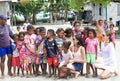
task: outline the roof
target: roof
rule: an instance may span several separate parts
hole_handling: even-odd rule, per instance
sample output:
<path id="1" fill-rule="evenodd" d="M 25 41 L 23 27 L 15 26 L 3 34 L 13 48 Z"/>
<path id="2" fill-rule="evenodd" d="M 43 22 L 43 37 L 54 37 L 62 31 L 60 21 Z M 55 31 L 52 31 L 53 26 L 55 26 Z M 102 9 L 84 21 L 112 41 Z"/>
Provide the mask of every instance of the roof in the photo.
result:
<path id="1" fill-rule="evenodd" d="M 120 0 L 110 0 L 114 2 L 119 2 L 120 4 Z"/>
<path id="2" fill-rule="evenodd" d="M 0 2 L 18 2 L 18 0 L 0 0 Z"/>

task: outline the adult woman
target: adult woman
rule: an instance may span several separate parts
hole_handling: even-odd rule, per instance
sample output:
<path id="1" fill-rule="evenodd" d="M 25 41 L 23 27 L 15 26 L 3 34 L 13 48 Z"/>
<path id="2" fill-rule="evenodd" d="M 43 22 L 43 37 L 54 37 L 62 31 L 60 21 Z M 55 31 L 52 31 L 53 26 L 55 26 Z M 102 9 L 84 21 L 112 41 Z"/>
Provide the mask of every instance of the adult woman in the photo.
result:
<path id="1" fill-rule="evenodd" d="M 103 35 L 104 42 L 101 44 L 101 49 L 99 53 L 98 54 L 98 59 L 95 64 L 95 67 L 99 69 L 102 69 L 103 71 L 101 75 L 100 74 L 101 79 L 104 79 L 109 78 L 112 74 L 113 72 L 115 75 L 119 75 L 118 74 L 116 70 L 117 65 L 116 61 L 115 52 L 114 46 L 112 42 L 111 35 L 110 33 L 106 33 L 106 35 Z"/>
<path id="2" fill-rule="evenodd" d="M 85 48 L 84 50 L 82 39 L 80 35 L 76 35 L 73 40 L 74 44 L 74 45 L 71 49 L 73 55 L 73 59 L 70 60 L 68 66 L 67 64 L 67 68 L 71 69 L 70 70 L 70 73 L 74 74 L 75 78 L 77 78 L 80 73 L 80 72 L 82 69 L 83 64 L 85 61 Z"/>

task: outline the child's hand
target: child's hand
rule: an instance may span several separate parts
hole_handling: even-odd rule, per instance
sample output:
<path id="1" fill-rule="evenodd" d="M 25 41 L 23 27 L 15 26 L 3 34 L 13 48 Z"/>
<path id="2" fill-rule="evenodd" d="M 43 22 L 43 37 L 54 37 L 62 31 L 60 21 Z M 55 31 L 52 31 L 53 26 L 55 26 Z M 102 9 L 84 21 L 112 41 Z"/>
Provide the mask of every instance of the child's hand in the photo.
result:
<path id="1" fill-rule="evenodd" d="M 74 61 L 74 59 L 72 59 L 68 61 L 70 62 L 68 63 L 73 63 Z"/>

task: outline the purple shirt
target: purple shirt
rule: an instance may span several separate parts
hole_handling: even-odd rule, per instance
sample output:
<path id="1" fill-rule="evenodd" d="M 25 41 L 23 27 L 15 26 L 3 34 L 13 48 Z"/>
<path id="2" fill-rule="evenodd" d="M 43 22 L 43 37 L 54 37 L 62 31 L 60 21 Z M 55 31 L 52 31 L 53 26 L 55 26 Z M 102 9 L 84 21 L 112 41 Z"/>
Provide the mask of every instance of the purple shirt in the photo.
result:
<path id="1" fill-rule="evenodd" d="M 10 37 L 13 37 L 14 35 L 12 31 L 10 29 L 8 25 L 6 25 L 1 27 L 0 28 L 0 47 L 6 47 L 10 46 Z"/>

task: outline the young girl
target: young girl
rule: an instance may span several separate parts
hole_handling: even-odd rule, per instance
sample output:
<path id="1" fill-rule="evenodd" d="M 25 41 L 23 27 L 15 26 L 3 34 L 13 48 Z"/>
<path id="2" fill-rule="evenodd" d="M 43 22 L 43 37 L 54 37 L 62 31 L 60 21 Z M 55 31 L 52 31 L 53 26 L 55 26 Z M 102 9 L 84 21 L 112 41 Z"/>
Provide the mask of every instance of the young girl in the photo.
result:
<path id="1" fill-rule="evenodd" d="M 62 46 L 64 39 L 64 29 L 63 28 L 59 28 L 56 32 L 57 35 L 56 40 L 57 45 L 59 49 L 58 59 L 58 63 L 60 63 L 62 59 L 61 50 L 62 52 Z"/>
<path id="2" fill-rule="evenodd" d="M 18 36 L 19 38 L 19 40 L 17 44 L 18 51 L 19 55 L 20 63 L 20 68 L 22 72 L 22 77 L 24 77 L 24 71 L 28 71 L 28 64 L 27 60 L 26 56 L 27 58 L 26 51 L 24 40 L 25 33 L 24 32 L 20 32 Z"/>
<path id="3" fill-rule="evenodd" d="M 83 44 L 82 37 L 80 35 L 76 35 L 73 40 L 74 41 L 74 45 L 71 49 L 71 51 L 73 55 L 73 59 L 69 60 L 69 64 L 68 62 L 67 67 L 68 68 L 70 69 L 70 73 L 74 74 L 75 79 L 76 78 L 79 76 L 81 69 L 82 71 L 83 63 L 85 63 L 86 58 L 85 57 L 85 50 L 83 46 Z"/>
<path id="4" fill-rule="evenodd" d="M 44 42 L 44 46 L 45 50 L 44 54 L 47 55 L 48 60 L 49 72 L 49 76 L 47 77 L 51 77 L 52 75 L 51 71 L 52 71 L 53 68 L 53 72 L 56 77 L 56 71 L 58 64 L 58 58 L 57 60 L 58 56 L 57 58 L 58 54 L 57 56 L 58 49 L 57 44 L 54 37 L 55 35 L 54 30 L 50 29 L 49 29 L 47 33 L 47 37 L 45 41 Z"/>
<path id="5" fill-rule="evenodd" d="M 59 68 L 58 73 L 58 77 L 56 79 L 62 78 L 67 76 L 69 75 L 64 74 L 65 72 L 63 71 L 67 71 L 65 69 L 66 65 L 70 62 L 68 61 L 73 58 L 73 57 L 72 53 L 69 49 L 71 43 L 69 42 L 63 42 L 62 49 L 62 59 L 59 65 L 59 66 L 58 70 Z"/>
<path id="6" fill-rule="evenodd" d="M 110 24 L 110 28 L 111 38 L 114 45 L 115 48 L 115 35 L 114 24 Z"/>
<path id="7" fill-rule="evenodd" d="M 32 25 L 28 25 L 27 28 L 27 34 L 25 36 L 25 40 L 24 38 L 26 48 L 27 58 L 29 63 L 28 68 L 29 68 L 30 76 L 27 77 L 32 77 L 33 73 L 32 72 L 32 68 L 34 73 L 35 73 L 34 66 L 33 67 L 31 66 L 35 64 L 36 57 L 35 52 L 36 49 L 35 44 L 36 35 L 34 33 L 34 27 Z"/>
<path id="8" fill-rule="evenodd" d="M 40 27 L 40 33 L 41 39 L 38 43 L 38 46 L 36 47 L 37 55 L 38 56 L 36 60 L 36 64 L 39 66 L 39 63 L 41 65 L 42 73 L 42 75 L 45 75 L 46 74 L 47 64 L 47 58 L 48 57 L 44 56 L 44 48 L 43 50 L 44 46 L 44 41 L 46 37 L 46 29 L 44 27 Z M 36 70 L 38 76 L 38 71 L 39 67 L 38 67 L 36 68 L 37 72 Z"/>
<path id="9" fill-rule="evenodd" d="M 13 71 L 13 75 L 15 78 L 16 74 L 16 67 L 18 70 L 18 75 L 19 73 L 19 56 L 17 46 L 18 39 L 18 35 L 16 33 L 14 36 L 14 42 L 12 44 L 13 54 L 12 61 Z"/>
<path id="10" fill-rule="evenodd" d="M 93 71 L 93 77 L 97 76 L 97 74 L 96 70 L 93 66 L 94 63 L 97 57 L 97 53 L 98 41 L 96 38 L 96 33 L 94 29 L 90 29 L 89 32 L 89 37 L 85 40 L 86 48 L 86 54 L 87 52 L 86 57 L 86 63 L 87 61 L 86 70 L 86 77 L 89 77 L 90 67 L 90 65 Z"/>

